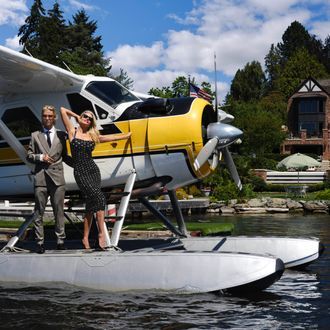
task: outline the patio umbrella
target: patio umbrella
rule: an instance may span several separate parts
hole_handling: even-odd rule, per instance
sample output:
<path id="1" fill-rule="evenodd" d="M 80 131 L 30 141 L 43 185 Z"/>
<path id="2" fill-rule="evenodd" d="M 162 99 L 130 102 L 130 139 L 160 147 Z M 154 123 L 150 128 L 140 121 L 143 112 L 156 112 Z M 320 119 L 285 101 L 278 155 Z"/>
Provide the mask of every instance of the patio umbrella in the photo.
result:
<path id="1" fill-rule="evenodd" d="M 285 158 L 277 164 L 277 168 L 283 167 L 283 166 L 287 168 L 287 169 L 291 168 L 299 170 L 305 167 L 320 167 L 321 163 L 317 161 L 313 158 L 303 154 L 297 153 L 289 156 Z"/>

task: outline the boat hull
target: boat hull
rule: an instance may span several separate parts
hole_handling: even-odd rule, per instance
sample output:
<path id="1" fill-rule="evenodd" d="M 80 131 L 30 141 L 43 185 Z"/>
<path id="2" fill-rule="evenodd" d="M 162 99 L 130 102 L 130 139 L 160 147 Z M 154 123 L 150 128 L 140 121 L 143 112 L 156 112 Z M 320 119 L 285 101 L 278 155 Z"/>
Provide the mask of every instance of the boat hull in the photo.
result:
<path id="1" fill-rule="evenodd" d="M 113 292 L 119 291 L 148 290 L 173 291 L 186 293 L 209 292 L 223 290 L 245 292 L 265 289 L 281 277 L 284 270 L 283 262 L 278 258 L 248 254 L 234 253 L 179 251 L 137 251 L 119 252 L 115 251 L 85 252 L 80 250 L 66 251 L 48 251 L 44 254 L 40 255 L 34 253 L 16 252 L 6 252 L 0 253 L 0 278 L 2 282 L 23 282 L 32 285 L 50 285 L 55 282 L 62 282 L 76 286 Z"/>

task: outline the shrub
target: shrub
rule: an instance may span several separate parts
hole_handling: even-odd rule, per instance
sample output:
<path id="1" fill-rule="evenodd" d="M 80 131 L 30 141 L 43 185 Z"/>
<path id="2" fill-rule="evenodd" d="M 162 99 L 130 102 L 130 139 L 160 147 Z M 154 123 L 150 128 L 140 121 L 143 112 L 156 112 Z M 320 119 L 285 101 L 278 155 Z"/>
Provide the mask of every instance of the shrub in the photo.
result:
<path id="1" fill-rule="evenodd" d="M 253 190 L 257 192 L 267 191 L 267 184 L 262 178 L 258 176 L 252 175 L 250 180 L 251 184 Z"/>
<path id="2" fill-rule="evenodd" d="M 229 201 L 229 200 L 237 198 L 239 195 L 239 191 L 235 183 L 231 182 L 227 182 L 226 184 L 220 184 L 214 187 L 211 193 L 212 199 L 210 200 L 220 200 Z"/>
<path id="3" fill-rule="evenodd" d="M 203 193 L 198 189 L 196 185 L 192 185 L 188 187 L 187 186 L 187 191 L 189 195 L 193 195 L 195 197 L 202 197 L 203 195 Z"/>
<path id="4" fill-rule="evenodd" d="M 326 189 L 322 191 L 319 191 L 319 192 L 315 194 L 315 198 L 321 200 L 330 200 L 330 189 Z"/>
<path id="5" fill-rule="evenodd" d="M 188 199 L 188 195 L 184 189 L 182 188 L 180 188 L 176 190 L 176 195 L 179 200 Z"/>

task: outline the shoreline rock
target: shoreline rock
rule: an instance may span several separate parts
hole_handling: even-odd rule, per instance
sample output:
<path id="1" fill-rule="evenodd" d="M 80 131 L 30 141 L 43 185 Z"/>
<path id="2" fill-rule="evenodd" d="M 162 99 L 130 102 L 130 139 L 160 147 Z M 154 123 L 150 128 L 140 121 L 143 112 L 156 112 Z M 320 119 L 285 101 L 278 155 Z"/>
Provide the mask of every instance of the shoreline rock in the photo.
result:
<path id="1" fill-rule="evenodd" d="M 220 201 L 210 204 L 206 211 L 207 213 L 220 214 L 255 214 L 278 213 L 293 213 L 297 212 L 308 213 L 319 213 L 330 214 L 330 205 L 329 201 L 306 201 L 302 200 L 298 201 L 287 198 L 273 198 L 267 197 L 265 198 L 254 198 L 241 203 L 236 200 L 232 200 L 228 202 Z"/>

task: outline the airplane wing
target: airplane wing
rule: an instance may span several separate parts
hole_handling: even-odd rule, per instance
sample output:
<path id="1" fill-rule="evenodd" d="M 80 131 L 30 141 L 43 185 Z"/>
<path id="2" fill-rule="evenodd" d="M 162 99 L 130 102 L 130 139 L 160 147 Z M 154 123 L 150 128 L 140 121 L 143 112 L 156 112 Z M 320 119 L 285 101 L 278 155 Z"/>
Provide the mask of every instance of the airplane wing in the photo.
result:
<path id="1" fill-rule="evenodd" d="M 50 91 L 54 92 L 58 91 L 62 91 L 77 87 L 82 85 L 84 81 L 80 76 L 63 69 L 10 49 L 2 46 L 0 46 L 0 95 L 4 95 L 10 93 L 20 93 L 43 92 Z"/>

